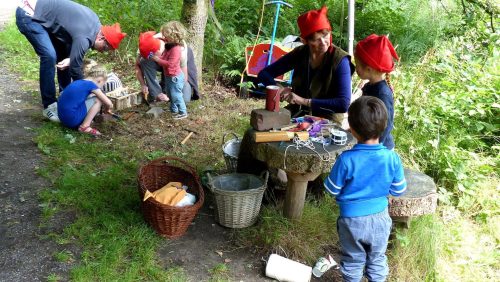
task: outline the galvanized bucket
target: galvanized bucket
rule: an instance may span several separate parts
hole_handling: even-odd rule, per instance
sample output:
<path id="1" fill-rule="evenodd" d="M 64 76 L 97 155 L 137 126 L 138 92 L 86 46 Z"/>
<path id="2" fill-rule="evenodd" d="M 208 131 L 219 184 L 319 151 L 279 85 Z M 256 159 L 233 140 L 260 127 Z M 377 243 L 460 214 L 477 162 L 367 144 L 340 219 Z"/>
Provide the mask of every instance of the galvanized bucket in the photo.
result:
<path id="1" fill-rule="evenodd" d="M 225 160 L 228 173 L 236 172 L 239 152 L 240 151 L 241 139 L 234 133 L 227 133 L 223 135 L 222 145 L 223 155 Z M 229 140 L 226 143 L 225 138 L 230 134 L 234 136 L 234 138 Z"/>

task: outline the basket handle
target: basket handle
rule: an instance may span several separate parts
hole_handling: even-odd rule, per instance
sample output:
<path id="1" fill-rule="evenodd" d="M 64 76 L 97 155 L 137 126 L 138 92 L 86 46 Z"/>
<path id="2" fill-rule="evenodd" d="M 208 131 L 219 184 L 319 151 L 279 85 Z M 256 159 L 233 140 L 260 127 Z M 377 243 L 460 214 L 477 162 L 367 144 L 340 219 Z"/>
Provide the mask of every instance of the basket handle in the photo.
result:
<path id="1" fill-rule="evenodd" d="M 268 180 L 269 176 L 269 172 L 270 171 L 266 170 L 264 171 L 260 174 L 260 176 L 263 180 L 264 178 L 264 184 L 267 185 Z"/>
<path id="2" fill-rule="evenodd" d="M 226 137 L 227 135 L 232 134 L 238 141 L 239 139 L 239 137 L 233 132 L 228 132 L 223 135 L 222 146 L 224 146 Z"/>
<path id="3" fill-rule="evenodd" d="M 183 160 L 179 158 L 170 156 L 165 156 L 167 157 L 162 157 L 154 160 L 152 161 L 151 162 L 152 165 L 159 165 L 163 163 L 167 163 L 170 161 L 176 161 L 183 165 L 198 181 L 199 179 L 197 178 L 199 178 L 195 170 L 190 164 Z"/>

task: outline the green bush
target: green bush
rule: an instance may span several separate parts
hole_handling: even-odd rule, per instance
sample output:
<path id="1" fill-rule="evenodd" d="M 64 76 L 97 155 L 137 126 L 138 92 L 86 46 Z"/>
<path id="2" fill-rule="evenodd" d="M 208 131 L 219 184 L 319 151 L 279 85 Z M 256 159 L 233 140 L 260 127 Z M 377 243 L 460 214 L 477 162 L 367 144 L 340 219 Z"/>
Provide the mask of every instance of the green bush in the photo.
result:
<path id="1" fill-rule="evenodd" d="M 482 29 L 472 29 L 461 36 L 448 41 L 441 41 L 439 48 L 429 51 L 420 63 L 403 69 L 404 75 L 396 79 L 396 109 L 395 128 L 396 148 L 404 154 L 407 160 L 419 166 L 427 173 L 435 178 L 440 186 L 446 189 L 442 191 L 441 200 L 450 200 L 452 195 L 474 194 L 475 183 L 491 175 L 498 177 L 498 139 L 500 116 L 499 94 L 500 80 L 497 74 L 499 53 L 495 44 L 500 36 L 483 27 Z"/>

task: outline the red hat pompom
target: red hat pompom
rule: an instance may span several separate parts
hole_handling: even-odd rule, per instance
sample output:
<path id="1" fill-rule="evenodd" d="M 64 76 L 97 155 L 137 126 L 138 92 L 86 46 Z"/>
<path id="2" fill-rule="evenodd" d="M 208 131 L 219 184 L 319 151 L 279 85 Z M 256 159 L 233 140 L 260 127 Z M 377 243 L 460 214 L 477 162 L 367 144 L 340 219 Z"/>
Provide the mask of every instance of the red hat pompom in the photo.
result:
<path id="1" fill-rule="evenodd" d="M 101 27 L 101 31 L 107 41 L 113 49 L 118 49 L 119 45 L 122 40 L 126 35 L 126 33 L 122 33 L 121 30 L 119 23 L 115 23 L 114 25 L 108 26 L 103 26 Z"/>
<path id="2" fill-rule="evenodd" d="M 310 35 L 315 32 L 325 29 L 332 30 L 330 23 L 327 17 L 327 7 L 323 6 L 320 10 L 312 10 L 303 14 L 298 17 L 297 21 L 300 31 L 300 38 L 306 39 Z"/>
<path id="3" fill-rule="evenodd" d="M 139 37 L 139 49 L 140 53 L 143 58 L 148 58 L 148 57 L 151 52 L 153 53 L 157 52 L 160 48 L 161 44 L 161 40 L 157 38 L 154 37 L 155 33 L 154 31 L 150 31 L 142 33 L 141 33 Z"/>
<path id="4" fill-rule="evenodd" d="M 391 72 L 394 68 L 394 62 L 393 58 L 399 62 L 399 58 L 392 44 L 389 39 L 385 36 L 380 36 L 373 34 L 360 41 L 357 45 L 355 50 L 356 54 L 355 55 L 363 62 L 374 69 L 386 73 Z"/>

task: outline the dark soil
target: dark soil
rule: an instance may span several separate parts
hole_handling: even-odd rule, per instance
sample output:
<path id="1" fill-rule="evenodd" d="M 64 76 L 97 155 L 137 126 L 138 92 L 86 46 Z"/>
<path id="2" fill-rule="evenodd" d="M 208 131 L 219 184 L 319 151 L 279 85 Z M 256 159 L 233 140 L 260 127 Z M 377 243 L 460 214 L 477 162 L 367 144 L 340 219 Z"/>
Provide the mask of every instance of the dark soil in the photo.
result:
<path id="1" fill-rule="evenodd" d="M 74 247 L 59 245 L 48 237 L 52 233 L 59 233 L 70 220 L 71 216 L 59 214 L 55 219 L 43 222 L 41 218 L 41 209 L 37 194 L 44 188 L 50 189 L 51 183 L 36 174 L 37 167 L 43 166 L 37 146 L 33 141 L 34 133 L 33 129 L 41 125 L 41 106 L 34 106 L 40 98 L 24 91 L 14 75 L 9 74 L 5 68 L 0 67 L 0 148 L 0 202 L 0 281 L 46 281 L 50 273 L 63 279 L 67 279 L 67 274 L 71 264 L 58 262 L 53 258 L 55 253 L 66 250 L 74 249 Z M 0 49 L 0 58 L 4 57 Z M 6 65 L 0 61 L 1 66 Z"/>

